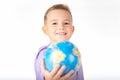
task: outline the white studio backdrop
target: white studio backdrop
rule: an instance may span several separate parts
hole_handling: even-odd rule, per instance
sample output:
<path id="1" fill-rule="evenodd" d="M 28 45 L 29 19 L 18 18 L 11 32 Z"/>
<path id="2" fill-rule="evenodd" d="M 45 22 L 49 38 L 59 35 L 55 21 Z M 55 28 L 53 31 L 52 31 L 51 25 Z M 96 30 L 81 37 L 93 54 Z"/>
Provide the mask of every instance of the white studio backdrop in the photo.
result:
<path id="1" fill-rule="evenodd" d="M 37 56 L 38 48 L 46 43 L 50 43 L 48 37 L 44 35 L 41 29 L 43 25 L 43 17 L 46 10 L 52 5 L 56 3 L 63 3 L 67 4 L 70 8 L 73 15 L 73 20 L 75 27 L 75 31 L 71 39 L 71 41 L 79 47 L 82 57 L 83 70 L 84 72 L 85 80 L 120 80 L 120 47 L 120 1 L 118 0 L 76 0 L 78 1 L 72 0 L 1 0 L 0 3 L 0 80 L 35 80 L 34 65 L 34 61 L 36 54 Z"/>

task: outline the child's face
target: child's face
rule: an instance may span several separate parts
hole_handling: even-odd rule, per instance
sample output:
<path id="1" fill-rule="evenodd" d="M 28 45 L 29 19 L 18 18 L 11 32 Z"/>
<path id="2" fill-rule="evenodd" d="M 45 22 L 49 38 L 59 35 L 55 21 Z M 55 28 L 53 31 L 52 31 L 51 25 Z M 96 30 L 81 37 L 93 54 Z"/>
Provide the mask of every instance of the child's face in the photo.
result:
<path id="1" fill-rule="evenodd" d="M 47 16 L 46 23 L 44 27 L 43 26 L 43 31 L 47 34 L 52 42 L 52 43 L 56 43 L 60 41 L 69 40 L 72 35 L 74 30 L 74 26 L 72 24 L 72 18 L 69 12 L 68 12 L 64 10 L 53 10 L 51 11 L 47 14 Z"/>

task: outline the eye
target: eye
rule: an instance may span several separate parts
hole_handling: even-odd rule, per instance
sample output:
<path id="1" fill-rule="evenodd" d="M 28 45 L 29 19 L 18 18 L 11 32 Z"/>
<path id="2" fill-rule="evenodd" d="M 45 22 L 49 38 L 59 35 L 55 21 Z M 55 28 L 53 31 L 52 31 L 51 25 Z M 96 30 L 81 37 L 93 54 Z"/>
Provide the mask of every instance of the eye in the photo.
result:
<path id="1" fill-rule="evenodd" d="M 52 25 L 57 25 L 57 23 L 55 22 L 53 22 Z"/>
<path id="2" fill-rule="evenodd" d="M 68 22 L 63 23 L 66 25 L 67 25 L 71 24 Z"/>

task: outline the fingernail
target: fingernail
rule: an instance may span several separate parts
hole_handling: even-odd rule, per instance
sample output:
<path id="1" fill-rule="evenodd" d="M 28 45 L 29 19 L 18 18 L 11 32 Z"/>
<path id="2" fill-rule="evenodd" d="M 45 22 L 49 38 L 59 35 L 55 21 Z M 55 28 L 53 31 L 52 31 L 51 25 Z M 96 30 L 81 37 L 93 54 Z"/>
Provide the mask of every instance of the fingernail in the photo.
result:
<path id="1" fill-rule="evenodd" d="M 66 66 L 65 65 L 62 66 L 65 70 Z"/>
<path id="2" fill-rule="evenodd" d="M 74 70 L 71 70 L 71 73 L 74 73 Z"/>

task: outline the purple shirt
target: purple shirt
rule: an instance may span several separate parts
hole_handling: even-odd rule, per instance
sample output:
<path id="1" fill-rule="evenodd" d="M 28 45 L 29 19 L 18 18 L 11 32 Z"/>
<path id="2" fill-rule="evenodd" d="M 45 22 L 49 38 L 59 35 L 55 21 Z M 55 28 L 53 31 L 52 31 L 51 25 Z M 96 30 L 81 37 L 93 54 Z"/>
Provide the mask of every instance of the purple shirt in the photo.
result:
<path id="1" fill-rule="evenodd" d="M 41 64 L 41 58 L 43 58 L 43 57 L 48 46 L 49 45 L 45 46 L 44 46 L 40 48 L 35 60 L 35 68 L 36 80 L 44 80 L 44 75 L 42 73 L 40 68 Z M 79 71 L 75 72 L 75 76 L 69 80 L 84 80 L 83 73 L 83 71 L 82 66 L 77 70 Z"/>

